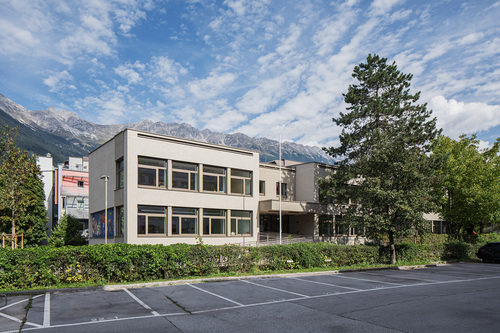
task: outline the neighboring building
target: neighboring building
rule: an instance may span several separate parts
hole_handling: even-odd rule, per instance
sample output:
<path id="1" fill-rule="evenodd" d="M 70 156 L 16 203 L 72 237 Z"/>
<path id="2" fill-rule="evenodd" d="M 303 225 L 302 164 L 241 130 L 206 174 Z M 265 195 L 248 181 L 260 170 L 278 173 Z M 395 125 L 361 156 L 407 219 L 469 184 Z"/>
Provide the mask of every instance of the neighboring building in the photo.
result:
<path id="1" fill-rule="evenodd" d="M 65 214 L 71 215 L 79 220 L 83 229 L 88 229 L 89 213 L 89 166 L 88 157 L 71 157 L 63 164 L 59 164 L 55 172 L 55 199 L 54 203 L 57 214 L 57 221 Z"/>
<path id="2" fill-rule="evenodd" d="M 137 244 L 151 244 L 196 243 L 201 235 L 205 244 L 255 243 L 262 237 L 276 238 L 279 231 L 279 162 L 259 163 L 259 152 L 161 135 L 130 129 L 126 129 L 98 148 L 90 153 L 90 244 L 103 243 L 105 239 L 105 220 L 107 220 L 107 243 L 121 242 Z M 329 203 L 320 203 L 318 188 L 318 178 L 327 176 L 334 166 L 317 163 L 301 163 L 283 160 L 281 169 L 282 195 L 281 205 L 283 237 L 300 236 L 312 239 L 334 241 L 344 244 L 365 241 L 358 238 L 348 229 L 338 227 L 342 208 Z M 106 203 L 108 208 L 107 218 L 103 215 Z M 108 179 L 106 188 L 105 175 Z M 104 195 L 107 190 L 107 201 Z"/>
<path id="3" fill-rule="evenodd" d="M 53 159 L 49 153 L 47 156 L 39 156 L 36 161 L 41 171 L 41 180 L 44 185 L 44 191 L 45 197 L 44 204 L 47 211 L 48 222 L 46 223 L 47 234 L 50 238 L 52 232 L 53 224 L 53 213 L 54 191 L 54 174 Z"/>
<path id="4" fill-rule="evenodd" d="M 45 199 L 44 203 L 47 210 L 48 221 L 46 225 L 47 231 L 47 235 L 50 237 L 53 228 L 57 225 L 57 221 L 65 214 L 69 214 L 77 218 L 80 222 L 83 229 L 88 229 L 89 189 L 89 183 L 88 178 L 89 172 L 88 157 L 71 157 L 63 164 L 59 164 L 57 168 L 53 168 L 53 160 L 49 153 L 47 156 L 41 156 L 37 158 L 37 164 L 40 168 L 42 174 L 41 179 L 44 184 Z"/>

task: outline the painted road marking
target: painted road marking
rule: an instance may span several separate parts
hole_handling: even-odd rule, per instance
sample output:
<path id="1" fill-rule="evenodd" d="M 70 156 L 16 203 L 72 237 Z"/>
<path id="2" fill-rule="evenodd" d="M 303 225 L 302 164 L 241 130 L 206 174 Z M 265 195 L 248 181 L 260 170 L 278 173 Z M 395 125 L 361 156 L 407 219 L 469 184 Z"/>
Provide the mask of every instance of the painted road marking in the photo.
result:
<path id="1" fill-rule="evenodd" d="M 298 293 L 292 292 L 277 288 L 251 282 L 247 280 L 240 280 L 243 282 L 261 287 L 279 291 L 282 292 L 287 293 L 301 297 L 307 298 L 310 296 L 303 295 Z"/>
<path id="2" fill-rule="evenodd" d="M 159 316 L 159 313 L 155 311 L 150 307 L 142 301 L 131 292 L 125 288 L 122 289 L 138 303 L 148 310 L 155 316 Z"/>
<path id="3" fill-rule="evenodd" d="M 306 282 L 311 283 L 323 285 L 330 286 L 332 286 L 347 289 L 358 291 L 362 291 L 362 289 L 355 288 L 343 286 L 338 285 L 334 284 L 327 283 L 310 280 L 302 279 L 301 278 L 287 277 L 289 279 L 297 280 Z"/>
<path id="4" fill-rule="evenodd" d="M 235 304 L 239 306 L 243 306 L 243 304 L 237 302 L 222 296 L 208 291 L 200 288 L 191 284 L 187 284 L 191 287 L 201 291 L 212 295 L 230 302 Z"/>
<path id="5" fill-rule="evenodd" d="M 50 293 L 46 293 L 45 296 L 44 308 L 43 327 L 50 327 Z"/>

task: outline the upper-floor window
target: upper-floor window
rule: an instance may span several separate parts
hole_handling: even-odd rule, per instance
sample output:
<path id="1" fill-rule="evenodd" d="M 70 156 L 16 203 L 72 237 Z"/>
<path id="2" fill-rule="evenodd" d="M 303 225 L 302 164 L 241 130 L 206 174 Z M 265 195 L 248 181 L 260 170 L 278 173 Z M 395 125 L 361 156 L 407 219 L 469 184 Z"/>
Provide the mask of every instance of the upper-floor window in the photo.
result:
<path id="1" fill-rule="evenodd" d="M 159 206 L 154 206 L 138 205 L 138 218 L 137 222 L 138 232 L 139 235 L 160 234 L 165 234 L 166 228 L 166 208 Z"/>
<path id="2" fill-rule="evenodd" d="M 224 235 L 226 232 L 226 211 L 218 209 L 203 209 L 203 235 Z"/>
<path id="3" fill-rule="evenodd" d="M 172 163 L 172 188 L 183 189 L 194 191 L 198 191 L 198 165 L 196 164 L 174 161 Z"/>
<path id="4" fill-rule="evenodd" d="M 281 195 L 284 198 L 288 197 L 287 196 L 287 183 L 281 183 Z M 278 195 L 279 197 L 280 191 L 279 185 L 280 183 L 278 181 L 276 184 L 276 195 Z"/>
<path id="5" fill-rule="evenodd" d="M 222 193 L 226 193 L 226 170 L 225 168 L 203 165 L 203 191 L 215 192 Z"/>
<path id="6" fill-rule="evenodd" d="M 116 161 L 116 180 L 117 178 L 116 187 L 118 189 L 120 189 L 124 187 L 124 160 L 125 159 L 121 158 L 120 159 Z"/>
<path id="7" fill-rule="evenodd" d="M 77 201 L 77 209 L 81 210 L 85 209 L 85 203 L 84 199 L 80 199 L 78 200 Z"/>
<path id="8" fill-rule="evenodd" d="M 77 180 L 77 187 L 82 188 L 84 188 L 84 181 L 79 180 L 78 182 Z"/>
<path id="9" fill-rule="evenodd" d="M 235 194 L 252 195 L 252 172 L 243 170 L 231 169 L 231 193 Z"/>
<path id="10" fill-rule="evenodd" d="M 167 173 L 166 160 L 138 156 L 138 185 L 156 187 L 166 187 Z"/>
<path id="11" fill-rule="evenodd" d="M 259 181 L 259 194 L 261 195 L 265 195 L 265 181 Z"/>
<path id="12" fill-rule="evenodd" d="M 172 235 L 191 234 L 198 234 L 198 229 L 197 227 L 198 223 L 198 209 L 192 208 L 172 207 Z"/>

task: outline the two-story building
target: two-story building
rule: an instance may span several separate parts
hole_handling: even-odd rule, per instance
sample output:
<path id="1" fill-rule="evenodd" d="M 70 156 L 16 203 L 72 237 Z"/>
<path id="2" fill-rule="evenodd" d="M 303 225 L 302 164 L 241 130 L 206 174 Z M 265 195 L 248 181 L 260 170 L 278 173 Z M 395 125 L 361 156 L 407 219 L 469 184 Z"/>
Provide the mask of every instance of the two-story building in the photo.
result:
<path id="1" fill-rule="evenodd" d="M 348 244 L 363 242 L 364 238 L 357 237 L 354 230 L 341 224 L 341 214 L 342 206 L 320 200 L 318 179 L 325 177 L 334 170 L 334 166 L 318 163 L 303 163 L 286 160 L 267 163 L 259 163 L 259 152 L 127 129 L 90 153 L 90 244 L 121 242 L 137 244 L 151 244 L 196 243 L 201 236 L 205 244 L 254 244 L 264 239 L 277 239 L 280 229 L 279 217 L 281 212 L 281 229 L 283 237 L 299 237 Z M 279 184 L 281 184 L 281 201 L 279 194 Z M 103 216 L 107 205 L 107 217 Z"/>

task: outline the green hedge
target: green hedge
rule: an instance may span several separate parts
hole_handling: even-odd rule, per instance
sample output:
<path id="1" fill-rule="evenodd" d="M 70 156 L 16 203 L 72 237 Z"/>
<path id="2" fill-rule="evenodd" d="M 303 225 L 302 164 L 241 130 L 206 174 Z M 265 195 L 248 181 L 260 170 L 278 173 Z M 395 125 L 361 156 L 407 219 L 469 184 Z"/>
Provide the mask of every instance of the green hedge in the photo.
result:
<path id="1" fill-rule="evenodd" d="M 219 246 L 177 244 L 168 246 L 116 244 L 75 247 L 70 246 L 57 248 L 47 246 L 24 249 L 0 249 L 0 290 L 19 290 L 89 284 L 124 283 L 140 281 L 149 281 L 212 275 L 221 273 L 230 274 L 297 269 L 320 268 L 333 268 L 351 266 L 364 266 L 389 263 L 390 253 L 388 247 L 361 245 L 346 246 L 327 243 L 304 243 L 298 244 L 257 247 Z M 477 248 L 465 243 L 454 242 L 440 245 L 402 244 L 395 245 L 399 262 L 418 262 L 436 260 L 460 260 L 473 258 Z"/>

